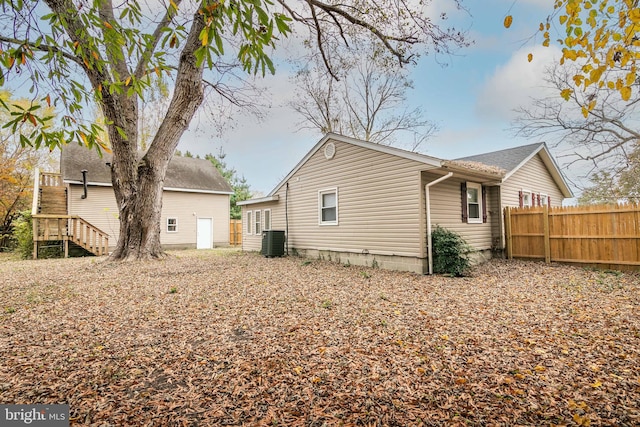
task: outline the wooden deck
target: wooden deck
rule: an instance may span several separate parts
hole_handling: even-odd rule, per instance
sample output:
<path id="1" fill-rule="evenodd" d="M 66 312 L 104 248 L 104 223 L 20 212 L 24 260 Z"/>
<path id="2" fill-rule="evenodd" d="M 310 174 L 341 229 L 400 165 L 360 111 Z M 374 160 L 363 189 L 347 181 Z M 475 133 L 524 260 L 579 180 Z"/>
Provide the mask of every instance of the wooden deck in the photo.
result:
<path id="1" fill-rule="evenodd" d="M 69 243 L 74 244 L 97 256 L 108 255 L 108 234 L 78 216 L 67 214 L 67 192 L 60 174 L 44 172 L 36 172 L 32 210 L 34 251 L 34 259 L 37 259 L 40 245 L 54 242 L 62 242 L 65 257 L 69 256 Z"/>

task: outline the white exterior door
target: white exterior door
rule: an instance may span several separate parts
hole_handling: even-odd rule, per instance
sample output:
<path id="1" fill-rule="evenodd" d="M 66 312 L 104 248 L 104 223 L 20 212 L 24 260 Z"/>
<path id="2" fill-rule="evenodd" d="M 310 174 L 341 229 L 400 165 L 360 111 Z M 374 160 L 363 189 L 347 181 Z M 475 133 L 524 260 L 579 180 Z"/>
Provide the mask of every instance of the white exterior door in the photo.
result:
<path id="1" fill-rule="evenodd" d="M 197 238 L 196 249 L 211 249 L 213 246 L 213 222 L 212 218 L 197 218 Z"/>

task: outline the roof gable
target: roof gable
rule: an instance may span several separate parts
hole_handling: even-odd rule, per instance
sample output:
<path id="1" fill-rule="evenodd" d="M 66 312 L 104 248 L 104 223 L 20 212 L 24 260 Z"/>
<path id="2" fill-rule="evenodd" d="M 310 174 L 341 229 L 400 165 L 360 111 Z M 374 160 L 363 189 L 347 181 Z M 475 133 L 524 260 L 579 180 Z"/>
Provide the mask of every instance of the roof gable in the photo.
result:
<path id="1" fill-rule="evenodd" d="M 573 194 L 559 167 L 551 155 L 545 143 L 542 142 L 486 153 L 460 158 L 455 160 L 462 161 L 466 161 L 477 162 L 503 169 L 507 172 L 502 180 L 504 182 L 535 156 L 539 155 L 564 197 L 573 197 Z"/>
<path id="2" fill-rule="evenodd" d="M 210 161 L 201 159 L 173 156 L 168 167 L 164 185 L 165 189 L 202 192 L 211 192 L 232 194 L 233 190 Z M 62 179 L 66 182 L 82 182 L 82 170 L 87 170 L 87 180 L 90 185 L 111 185 L 111 173 L 108 165 L 112 160 L 112 155 L 104 153 L 102 157 L 94 150 L 74 144 L 64 145 L 61 152 L 60 163 Z"/>
<path id="3" fill-rule="evenodd" d="M 438 168 L 442 166 L 442 160 L 434 157 L 412 152 L 397 148 L 374 143 L 333 133 L 327 133 L 298 163 L 273 189 L 267 196 L 273 196 L 314 154 L 330 140 L 345 143 L 380 152 L 423 163 L 427 166 L 434 168 Z"/>

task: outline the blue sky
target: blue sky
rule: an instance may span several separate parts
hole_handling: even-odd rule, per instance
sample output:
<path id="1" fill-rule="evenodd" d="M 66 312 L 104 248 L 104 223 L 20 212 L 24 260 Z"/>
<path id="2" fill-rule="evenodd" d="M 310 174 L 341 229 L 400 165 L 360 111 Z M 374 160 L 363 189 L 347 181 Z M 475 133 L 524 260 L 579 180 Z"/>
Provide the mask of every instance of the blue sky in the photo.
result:
<path id="1" fill-rule="evenodd" d="M 450 0 L 433 0 L 434 12 L 448 12 L 449 22 L 467 30 L 474 44 L 452 56 L 423 56 L 412 74 L 414 88 L 409 94 L 409 106 L 422 106 L 428 118 L 436 122 L 441 130 L 426 144 L 422 151 L 427 154 L 447 159 L 507 148 L 538 141 L 515 138 L 509 128 L 514 115 L 512 110 L 528 103 L 531 97 L 543 91 L 542 71 L 553 61 L 559 49 L 540 47 L 541 39 L 532 39 L 539 25 L 552 10 L 554 0 L 464 0 L 468 12 L 454 10 Z M 235 116 L 235 127 L 219 138 L 204 119 L 196 119 L 182 141 L 179 149 L 202 155 L 222 149 L 227 155 L 226 162 L 244 176 L 254 191 L 266 194 L 284 177 L 322 136 L 319 132 L 298 131 L 296 125 L 301 118 L 283 104 L 296 94 L 286 68 L 279 68 L 275 75 L 265 77 L 261 84 L 270 89 L 272 107 L 268 109 L 262 122 L 248 115 Z M 514 15 L 514 23 L 510 29 L 503 28 L 503 19 L 508 14 Z M 533 53 L 535 61 L 528 63 L 527 53 Z"/>

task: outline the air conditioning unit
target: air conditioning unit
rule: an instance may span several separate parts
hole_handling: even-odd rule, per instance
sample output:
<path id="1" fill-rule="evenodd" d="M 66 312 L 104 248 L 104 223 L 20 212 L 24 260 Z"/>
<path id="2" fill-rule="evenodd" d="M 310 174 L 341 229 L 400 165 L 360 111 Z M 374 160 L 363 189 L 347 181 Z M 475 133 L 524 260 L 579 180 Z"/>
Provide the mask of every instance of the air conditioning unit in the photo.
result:
<path id="1" fill-rule="evenodd" d="M 285 239 L 285 232 L 278 230 L 269 230 L 267 231 L 263 231 L 262 236 L 262 247 L 261 254 L 266 257 L 280 257 L 284 255 Z"/>

